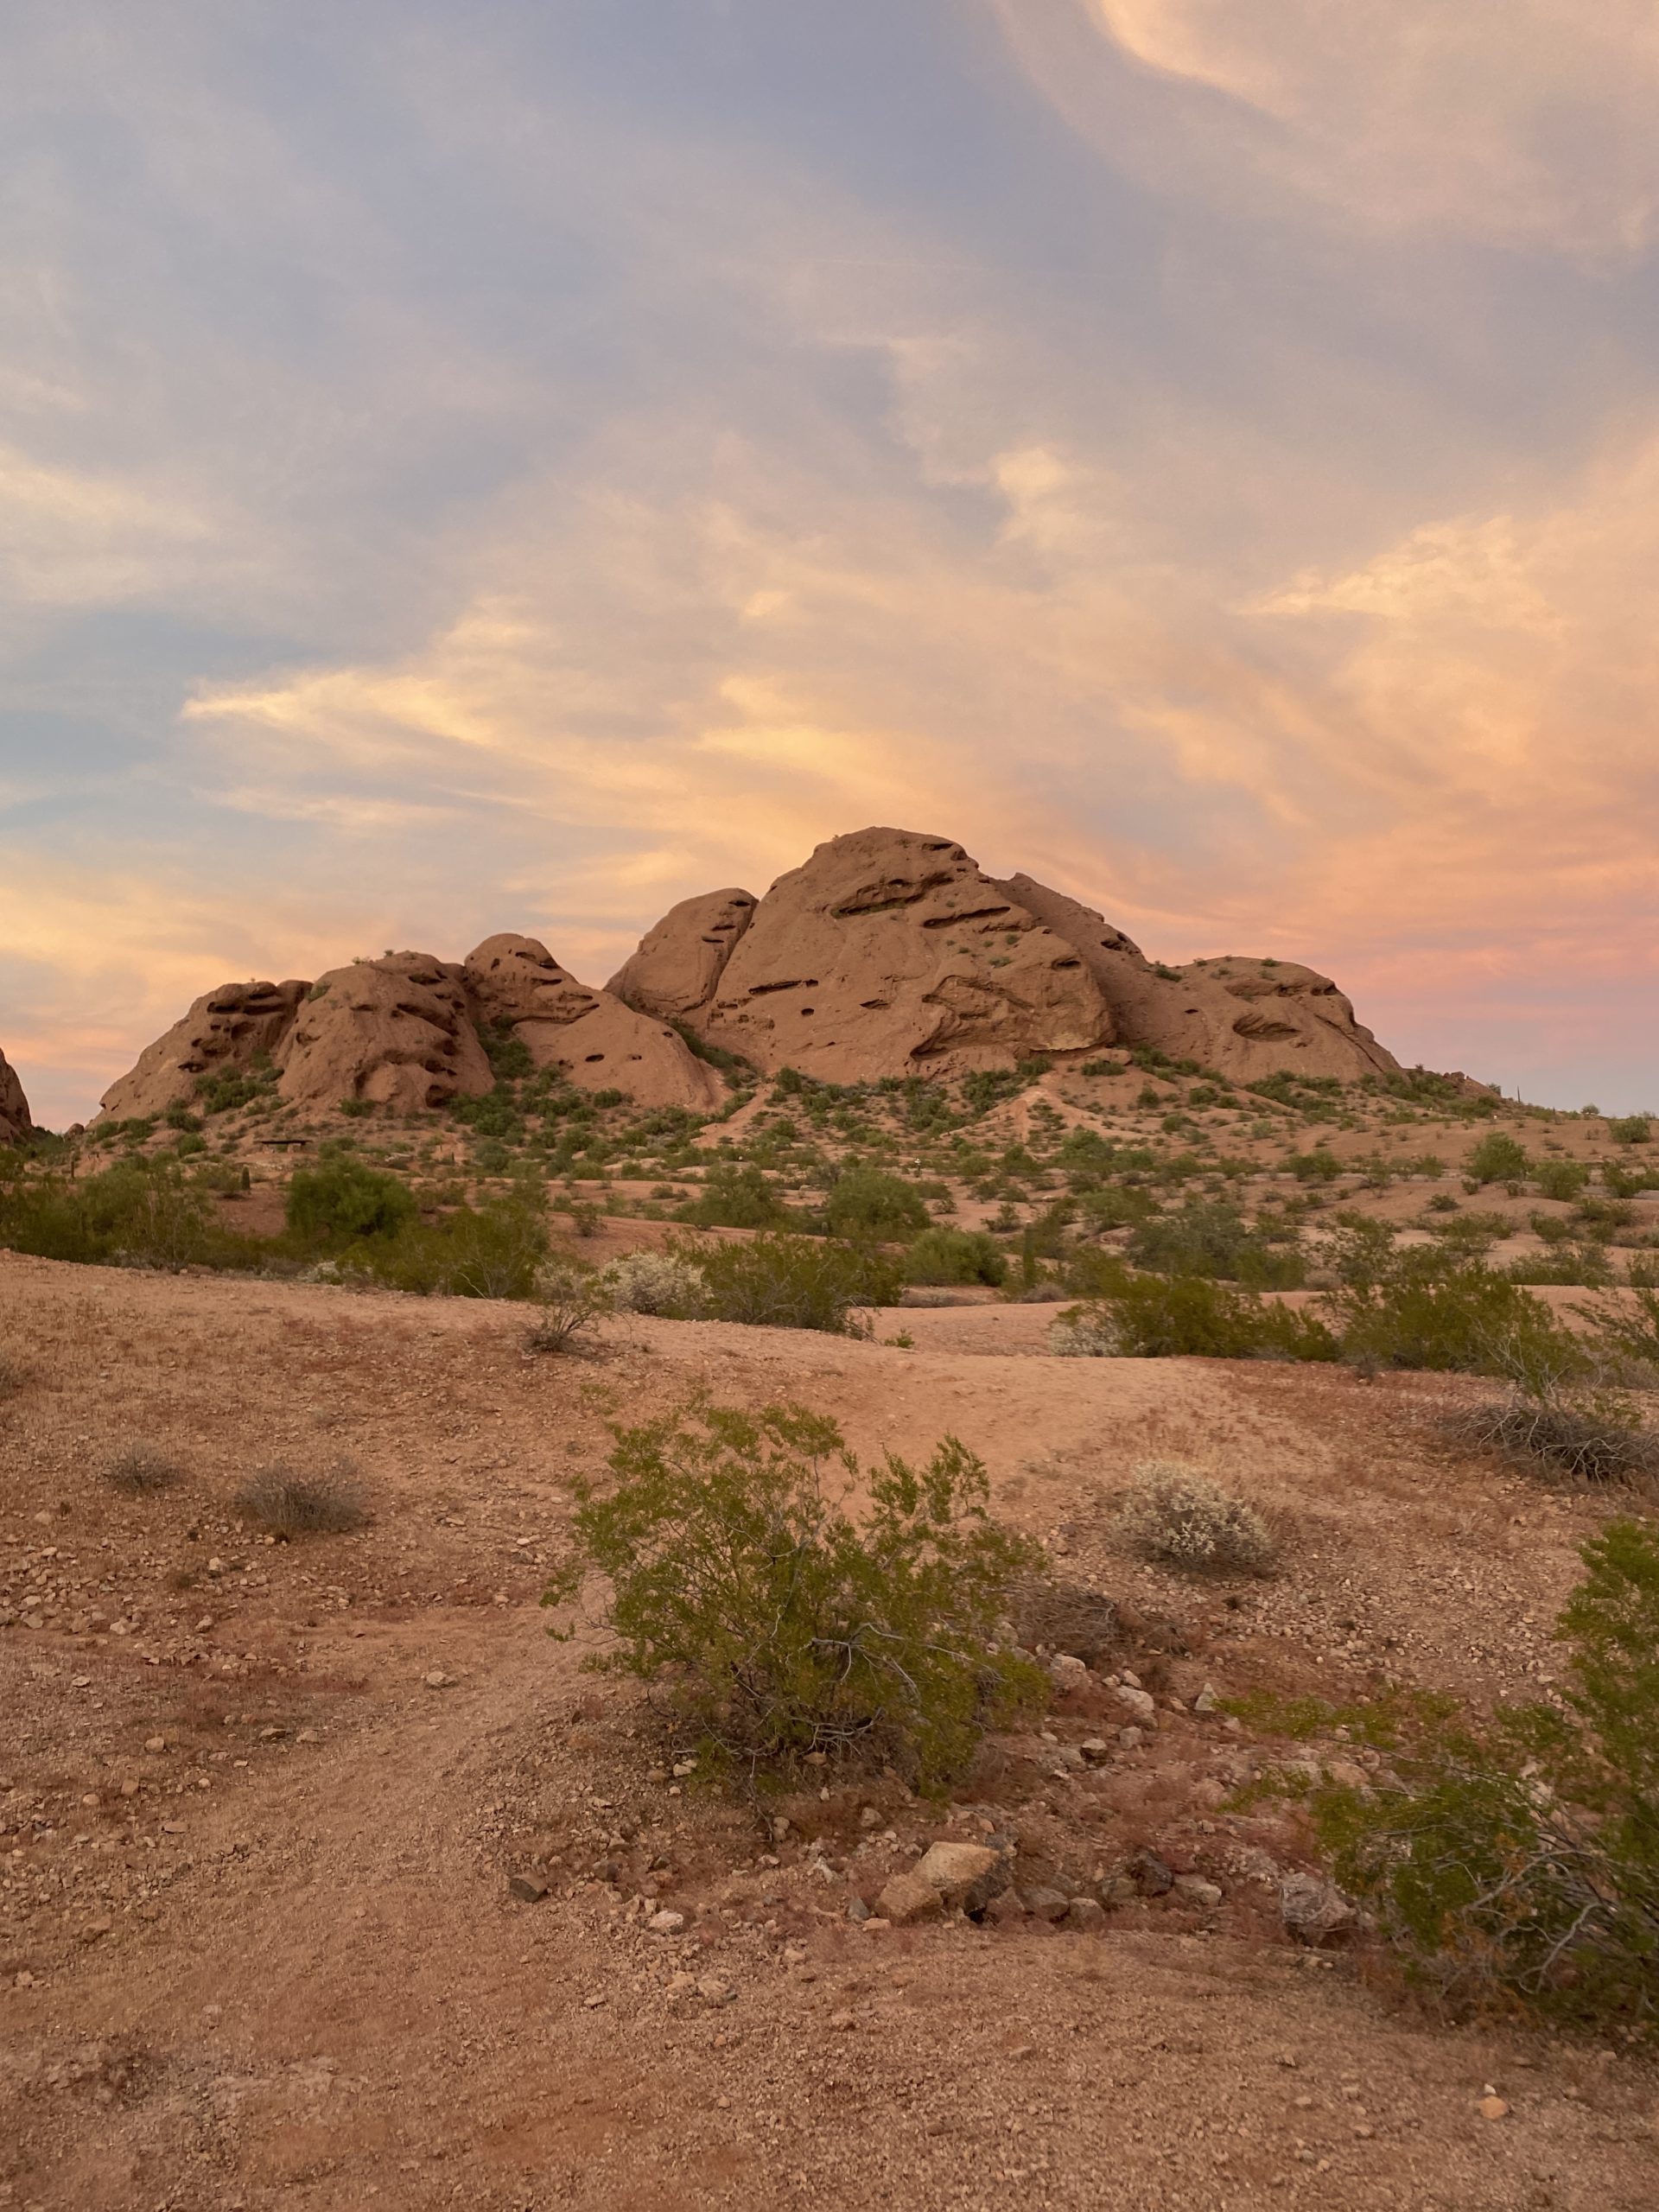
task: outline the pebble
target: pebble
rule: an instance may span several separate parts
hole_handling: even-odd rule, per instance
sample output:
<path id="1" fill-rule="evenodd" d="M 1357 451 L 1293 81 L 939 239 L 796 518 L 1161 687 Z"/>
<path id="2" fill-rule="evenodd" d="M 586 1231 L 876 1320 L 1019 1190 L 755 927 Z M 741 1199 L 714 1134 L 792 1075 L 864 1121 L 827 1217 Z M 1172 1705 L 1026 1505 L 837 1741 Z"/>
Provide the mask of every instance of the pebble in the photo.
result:
<path id="1" fill-rule="evenodd" d="M 1059 1921 L 1067 1915 L 1071 1901 L 1061 1891 L 1050 1888 L 1039 1886 L 1024 1891 L 1024 1902 L 1027 1912 L 1037 1918 L 1052 1923 Z"/>
<path id="2" fill-rule="evenodd" d="M 426 1672 L 422 1678 L 423 1684 L 430 1688 L 441 1689 L 454 1686 L 454 1679 L 440 1669 L 434 1669 Z"/>
<path id="3" fill-rule="evenodd" d="M 717 1976 L 710 1974 L 698 1978 L 696 1985 L 698 1994 L 709 2005 L 724 2005 L 734 2001 L 737 1994 L 735 1987 Z"/>
<path id="4" fill-rule="evenodd" d="M 676 1910 L 663 1909 L 652 1914 L 646 1923 L 648 1929 L 659 1935 L 671 1935 L 679 1933 L 685 1926 L 685 1915 Z"/>
<path id="5" fill-rule="evenodd" d="M 1490 2094 L 1478 2100 L 1477 2109 L 1481 2117 L 1490 2121 L 1500 2120 L 1509 2115 L 1511 2108 L 1507 2101 L 1495 2094 Z"/>
<path id="6" fill-rule="evenodd" d="M 163 1735 L 156 1735 L 146 1739 L 144 1745 L 145 1751 L 151 1754 L 160 1754 L 167 1749 L 167 1741 Z"/>
<path id="7" fill-rule="evenodd" d="M 520 1873 L 511 1878 L 508 1884 L 509 1894 L 516 1899 L 531 1904 L 541 1903 L 549 1896 L 550 1885 L 539 1877 Z"/>

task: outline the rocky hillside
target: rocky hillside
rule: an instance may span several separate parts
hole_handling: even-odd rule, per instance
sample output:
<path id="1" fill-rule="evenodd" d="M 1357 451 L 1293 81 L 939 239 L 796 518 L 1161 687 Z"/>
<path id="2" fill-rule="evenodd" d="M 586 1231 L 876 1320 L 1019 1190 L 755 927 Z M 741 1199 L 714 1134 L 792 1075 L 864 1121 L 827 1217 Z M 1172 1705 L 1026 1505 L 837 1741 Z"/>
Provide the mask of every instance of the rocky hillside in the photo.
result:
<path id="1" fill-rule="evenodd" d="M 30 1112 L 20 1080 L 6 1059 L 3 1052 L 0 1052 L 0 1142 L 21 1140 L 29 1135 L 32 1125 Z"/>
<path id="2" fill-rule="evenodd" d="M 495 1079 L 486 1046 L 516 1039 L 537 1070 L 554 1070 L 588 1091 L 619 1090 L 641 1107 L 709 1111 L 725 1097 L 722 1082 L 702 1052 L 735 1054 L 765 1074 L 791 1065 L 822 1081 L 844 1083 L 915 1074 L 949 1077 L 1010 1068 L 1038 1056 L 1076 1063 L 1103 1047 L 1147 1047 L 1244 1081 L 1281 1071 L 1346 1080 L 1397 1068 L 1332 982 L 1310 969 L 1267 959 L 1221 957 L 1179 969 L 1155 963 L 1094 911 L 1024 876 L 990 878 L 954 842 L 876 827 L 830 841 L 760 898 L 731 887 L 681 902 L 657 925 L 605 989 L 580 984 L 537 939 L 508 931 L 489 938 L 458 964 L 413 951 L 354 961 L 312 981 L 230 982 L 207 993 L 104 1096 L 105 1115 L 116 1119 L 158 1116 L 180 1101 L 232 1094 L 257 1070 L 286 1103 L 328 1110 L 344 1103 L 408 1112 L 487 1093 Z"/>

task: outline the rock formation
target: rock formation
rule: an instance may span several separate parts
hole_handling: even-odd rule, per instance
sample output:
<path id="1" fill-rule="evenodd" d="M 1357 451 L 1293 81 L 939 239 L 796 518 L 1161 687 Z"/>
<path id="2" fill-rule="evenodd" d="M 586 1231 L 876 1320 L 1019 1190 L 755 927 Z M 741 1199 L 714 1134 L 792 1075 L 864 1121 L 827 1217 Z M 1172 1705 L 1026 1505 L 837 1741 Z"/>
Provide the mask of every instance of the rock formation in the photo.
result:
<path id="1" fill-rule="evenodd" d="M 0 1051 L 0 1142 L 20 1142 L 30 1135 L 33 1126 L 30 1113 L 20 1079 Z"/>
<path id="2" fill-rule="evenodd" d="M 680 901 L 643 938 L 638 949 L 606 988 L 642 1013 L 664 1019 L 675 1018 L 711 1000 L 728 958 L 751 922 L 757 902 L 752 893 L 740 889 L 726 889 Z"/>
<path id="3" fill-rule="evenodd" d="M 682 902 L 653 928 L 611 986 L 634 1006 L 680 1021 L 770 1073 L 786 1065 L 831 1082 L 918 1073 L 950 1075 L 1007 1065 L 1035 1054 L 1077 1057 L 1112 1046 L 1148 1046 L 1245 1080 L 1285 1068 L 1348 1078 L 1395 1067 L 1330 980 L 1297 965 L 1239 957 L 1204 961 L 1178 971 L 1150 963 L 1131 940 L 1091 909 L 1021 874 L 1005 881 L 987 877 L 958 844 L 915 833 L 876 828 L 830 841 L 755 903 L 732 891 Z"/>
<path id="4" fill-rule="evenodd" d="M 327 1108 L 352 1098 L 405 1112 L 442 1105 L 457 1094 L 480 1096 L 492 1090 L 495 1079 L 471 1020 L 462 968 L 408 950 L 330 970 L 310 987 L 275 1056 L 279 1072 L 278 1090 L 285 1100 Z"/>
<path id="5" fill-rule="evenodd" d="M 463 972 L 475 1020 L 482 1026 L 504 1026 L 525 1044 L 537 1068 L 557 1067 L 571 1083 L 589 1090 L 619 1089 L 643 1105 L 682 1107 L 706 1113 L 725 1100 L 725 1085 L 713 1067 L 698 1059 L 673 1029 L 605 990 L 586 988 L 563 969 L 539 941 L 512 932 L 488 938 L 466 958 Z"/>
<path id="6" fill-rule="evenodd" d="M 620 990 L 652 989 L 657 1005 L 769 1073 L 786 1065 L 837 1083 L 906 1071 L 951 1075 L 1007 1065 L 1039 1052 L 1082 1052 L 1112 1039 L 1111 1011 L 1076 951 L 983 874 L 957 843 L 912 833 L 874 828 L 821 845 L 804 866 L 779 880 L 723 949 L 708 944 L 706 902 L 687 901 L 663 921 L 616 979 Z M 690 996 L 717 959 L 719 975 L 704 999 Z"/>
<path id="7" fill-rule="evenodd" d="M 1232 955 L 1163 967 L 1092 909 L 1024 875 L 996 880 L 951 840 L 875 827 L 828 841 L 760 898 L 733 887 L 681 901 L 655 925 L 604 989 L 581 984 L 537 939 L 507 931 L 488 938 L 459 964 L 408 951 L 334 969 L 317 982 L 229 983 L 204 995 L 104 1096 L 111 1117 L 150 1116 L 197 1100 L 213 1077 L 267 1065 L 281 1100 L 327 1110 L 350 1100 L 411 1112 L 490 1090 L 494 1079 L 479 1032 L 509 1029 L 535 1061 L 588 1090 L 620 1090 L 639 1105 L 713 1111 L 726 1097 L 722 1079 L 687 1044 L 680 1027 L 772 1074 L 786 1065 L 836 1084 L 912 1074 L 947 1077 L 1006 1068 L 1038 1055 L 1074 1063 L 1104 1049 L 1147 1047 L 1245 1081 L 1284 1069 L 1347 1079 L 1396 1068 L 1330 979 L 1296 963 Z M 28 1109 L 0 1060 L 0 1131 Z"/>
<path id="8" fill-rule="evenodd" d="M 254 982 L 223 985 L 197 999 L 180 1021 L 145 1049 L 134 1067 L 103 1094 L 103 1112 L 115 1119 L 157 1116 L 177 1101 L 189 1102 L 195 1096 L 199 1078 L 251 1069 L 260 1058 L 270 1058 L 286 1034 L 310 985 L 304 981 Z"/>

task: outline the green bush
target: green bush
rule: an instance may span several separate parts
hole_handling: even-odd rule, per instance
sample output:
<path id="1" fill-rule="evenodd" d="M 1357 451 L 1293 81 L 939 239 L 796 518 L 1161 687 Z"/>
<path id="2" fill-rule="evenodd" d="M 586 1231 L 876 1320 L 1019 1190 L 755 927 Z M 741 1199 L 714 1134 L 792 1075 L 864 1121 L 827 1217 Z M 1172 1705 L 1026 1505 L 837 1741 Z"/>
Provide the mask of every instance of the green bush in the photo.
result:
<path id="1" fill-rule="evenodd" d="M 903 1179 L 865 1163 L 853 1163 L 837 1179 L 827 1195 L 823 1210 L 825 1224 L 831 1235 L 851 1240 L 868 1239 L 895 1242 L 907 1240 L 929 1228 L 931 1218 L 925 1198 L 914 1186 Z"/>
<path id="2" fill-rule="evenodd" d="M 1327 1149 L 1320 1147 L 1307 1153 L 1291 1154 L 1284 1162 L 1285 1169 L 1302 1182 L 1329 1181 L 1336 1179 L 1344 1172 L 1343 1163 Z"/>
<path id="3" fill-rule="evenodd" d="M 1083 1307 L 1059 1317 L 1051 1339 L 1056 1351 L 1129 1357 L 1275 1357 L 1328 1362 L 1338 1356 L 1335 1339 L 1316 1316 L 1261 1299 L 1203 1276 L 1130 1276 L 1092 1307 Z"/>
<path id="4" fill-rule="evenodd" d="M 709 1169 L 700 1195 L 680 1208 L 676 1217 L 692 1225 L 765 1230 L 786 1224 L 792 1217 L 757 1165 L 720 1162 Z"/>
<path id="5" fill-rule="evenodd" d="M 1128 1243 L 1128 1256 L 1137 1267 L 1166 1274 L 1210 1276 L 1262 1288 L 1299 1288 L 1306 1279 L 1306 1264 L 1298 1247 L 1274 1246 L 1248 1225 L 1237 1208 L 1225 1202 L 1189 1198 L 1179 1210 L 1148 1219 L 1135 1229 Z"/>
<path id="6" fill-rule="evenodd" d="M 791 1404 L 755 1413 L 698 1406 L 617 1433 L 608 1489 L 580 1484 L 573 1554 L 543 1602 L 569 1604 L 591 1571 L 607 1578 L 613 1652 L 600 1662 L 661 1688 L 680 1727 L 696 1731 L 715 1760 L 756 1780 L 814 1754 L 893 1764 L 919 1788 L 934 1790 L 965 1768 L 991 1719 L 1042 1693 L 1039 1670 L 1000 1646 L 996 1631 L 1015 1583 L 1039 1565 L 1039 1548 L 989 1519 L 985 1469 L 954 1438 L 944 1438 L 920 1471 L 890 1455 L 862 1475 L 833 1421 Z M 868 1510 L 855 1520 L 846 1502 L 861 1478 L 868 1485 Z"/>
<path id="7" fill-rule="evenodd" d="M 302 1243 L 315 1247 L 355 1243 L 368 1238 L 394 1238 L 417 1222 L 418 1208 L 414 1195 L 398 1178 L 372 1168 L 354 1154 L 341 1153 L 321 1158 L 315 1166 L 297 1170 L 289 1183 L 285 1201 L 285 1219 L 288 1229 Z"/>
<path id="8" fill-rule="evenodd" d="M 1365 1904 L 1420 1980 L 1456 2010 L 1498 2009 L 1552 2018 L 1580 2029 L 1651 2037 L 1659 2032 L 1659 1538 L 1650 1526 L 1625 1520 L 1613 1522 L 1582 1547 L 1586 1573 L 1561 1614 L 1556 1632 L 1569 1649 L 1565 1702 L 1506 1708 L 1477 1725 L 1443 1722 L 1393 1759 L 1402 1787 L 1325 1793 L 1316 1813 L 1338 1881 Z"/>
<path id="9" fill-rule="evenodd" d="M 747 1325 L 851 1333 L 853 1308 L 897 1304 L 902 1291 L 901 1265 L 867 1249 L 830 1240 L 772 1231 L 746 1240 L 697 1248 L 689 1245 L 670 1249 L 701 1270 L 705 1286 L 705 1311 L 710 1318 Z"/>
<path id="10" fill-rule="evenodd" d="M 1517 1282 L 1477 1262 L 1458 1262 L 1438 1252 L 1417 1249 L 1394 1255 L 1374 1281 L 1344 1282 L 1325 1299 L 1326 1312 L 1341 1338 L 1344 1357 L 1372 1361 L 1384 1367 L 1511 1375 L 1521 1378 L 1540 1369 L 1570 1368 L 1575 1357 L 1573 1341 L 1544 1306 Z"/>
<path id="11" fill-rule="evenodd" d="M 1524 1181 L 1534 1172 L 1529 1157 L 1517 1140 L 1503 1132 L 1493 1130 L 1482 1138 L 1471 1153 L 1465 1169 L 1466 1176 L 1480 1185 L 1496 1182 Z"/>
<path id="12" fill-rule="evenodd" d="M 0 1185 L 0 1243 L 35 1256 L 85 1263 L 102 1262 L 175 1269 L 188 1265 L 231 1264 L 250 1248 L 216 1226 L 205 1191 L 185 1177 L 176 1158 L 126 1159 L 79 1182 L 49 1175 Z"/>
<path id="13" fill-rule="evenodd" d="M 1651 1141 L 1651 1117 L 1644 1113 L 1610 1120 L 1607 1131 L 1613 1141 L 1624 1145 L 1641 1145 Z"/>
<path id="14" fill-rule="evenodd" d="M 1533 1179 L 1540 1194 L 1548 1198 L 1563 1201 L 1577 1199 L 1589 1181 L 1589 1168 L 1581 1162 L 1566 1160 L 1547 1160 L 1536 1163 L 1533 1170 Z"/>
<path id="15" fill-rule="evenodd" d="M 1008 1262 L 993 1238 L 984 1231 L 969 1231 L 949 1227 L 930 1227 L 912 1243 L 903 1262 L 906 1279 L 912 1284 L 942 1286 L 977 1283 L 999 1287 L 1006 1279 Z"/>
<path id="16" fill-rule="evenodd" d="M 535 1296 L 538 1274 L 548 1253 L 548 1232 L 541 1191 L 527 1185 L 474 1209 L 464 1206 L 429 1224 L 410 1222 L 394 1235 L 368 1235 L 340 1253 L 336 1264 L 342 1274 L 414 1294 L 520 1300 Z"/>

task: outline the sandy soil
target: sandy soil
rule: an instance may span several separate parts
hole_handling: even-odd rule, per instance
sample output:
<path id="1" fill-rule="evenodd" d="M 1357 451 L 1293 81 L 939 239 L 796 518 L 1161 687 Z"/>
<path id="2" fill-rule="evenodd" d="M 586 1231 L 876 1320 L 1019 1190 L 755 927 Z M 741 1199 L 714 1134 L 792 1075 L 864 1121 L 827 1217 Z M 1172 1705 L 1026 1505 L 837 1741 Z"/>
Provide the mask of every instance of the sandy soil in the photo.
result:
<path id="1" fill-rule="evenodd" d="M 1307 1852 L 1294 1815 L 1230 1811 L 1229 1789 L 1282 1749 L 1189 1708 L 1200 1685 L 1362 1691 L 1388 1673 L 1491 1695 L 1549 1676 L 1549 1625 L 1594 1510 L 1452 1451 L 1436 1423 L 1471 1385 L 1289 1368 L 1049 1359 L 1041 1349 L 1052 1308 L 919 1309 L 880 1317 L 912 1349 L 708 1325 L 620 1322 L 584 1357 L 526 1358 L 521 1310 L 302 1287 L 77 1269 L 0 1255 L 0 1353 L 21 1379 L 0 1402 L 0 2205 L 97 2211 L 397 2208 L 1002 2207 L 1216 2212 L 1256 2205 L 1642 2212 L 1659 2200 L 1659 2082 L 1629 2059 L 1426 2020 L 1359 1955 L 1305 1955 L 1278 1929 L 1274 1879 Z M 951 1429 L 986 1459 L 1001 1510 L 1050 1542 L 1064 1571 L 1131 1606 L 1131 1658 L 1160 1707 L 1144 1743 L 1084 1772 L 1073 1745 L 1102 1728 L 1103 1694 L 1073 1693 L 1039 1732 L 998 1744 L 950 1808 L 926 1808 L 884 1779 L 793 1799 L 788 1840 L 668 1772 L 650 1714 L 633 1694 L 580 1670 L 592 1633 L 555 1644 L 537 1602 L 578 1471 L 601 1464 L 610 1421 L 661 1408 L 700 1389 L 733 1403 L 788 1395 L 837 1414 L 858 1449 L 919 1452 Z M 1081 1879 L 1143 1841 L 1223 1892 L 1127 1905 L 1097 1935 L 955 1923 L 868 1934 L 847 1911 L 930 1838 L 996 1824 L 1039 1877 Z M 1140 1459 L 1192 1457 L 1262 1501 L 1285 1535 L 1285 1571 L 1272 1581 L 1194 1590 L 1115 1548 L 1110 1499 Z M 251 1467 L 276 1459 L 308 1471 L 349 1459 L 373 1516 L 362 1532 L 280 1546 L 250 1540 L 232 1497 Z M 100 1479 L 111 1452 L 137 1438 L 177 1456 L 178 1486 L 130 1500 Z"/>

